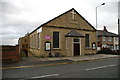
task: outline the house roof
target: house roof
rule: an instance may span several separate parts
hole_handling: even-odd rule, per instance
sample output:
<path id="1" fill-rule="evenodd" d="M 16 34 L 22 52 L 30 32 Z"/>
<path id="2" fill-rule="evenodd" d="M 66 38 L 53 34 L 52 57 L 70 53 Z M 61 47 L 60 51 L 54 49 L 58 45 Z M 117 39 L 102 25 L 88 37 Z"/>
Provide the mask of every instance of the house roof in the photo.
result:
<path id="1" fill-rule="evenodd" d="M 106 31 L 101 30 L 97 30 L 97 32 L 98 36 L 102 36 L 111 37 L 117 37 L 118 35 L 114 33 Z"/>
<path id="2" fill-rule="evenodd" d="M 71 31 L 64 36 L 66 37 L 84 37 L 82 34 L 74 30 Z"/>
<path id="3" fill-rule="evenodd" d="M 74 10 L 77 14 L 87 22 L 96 32 L 96 29 L 83 17 L 73 8 L 60 15 L 56 17 L 51 20 L 50 20 L 47 22 L 43 24 L 38 27 L 33 31 L 29 34 L 31 34 L 38 29 L 43 26 L 50 22 L 63 15 L 70 11 Z"/>

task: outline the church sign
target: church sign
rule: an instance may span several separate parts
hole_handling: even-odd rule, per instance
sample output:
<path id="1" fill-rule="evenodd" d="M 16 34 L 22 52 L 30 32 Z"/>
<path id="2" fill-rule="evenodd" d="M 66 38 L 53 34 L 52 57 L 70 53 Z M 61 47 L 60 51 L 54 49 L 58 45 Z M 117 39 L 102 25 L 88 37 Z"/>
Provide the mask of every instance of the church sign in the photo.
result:
<path id="1" fill-rule="evenodd" d="M 51 40 L 51 36 L 47 35 L 43 37 L 47 40 Z"/>

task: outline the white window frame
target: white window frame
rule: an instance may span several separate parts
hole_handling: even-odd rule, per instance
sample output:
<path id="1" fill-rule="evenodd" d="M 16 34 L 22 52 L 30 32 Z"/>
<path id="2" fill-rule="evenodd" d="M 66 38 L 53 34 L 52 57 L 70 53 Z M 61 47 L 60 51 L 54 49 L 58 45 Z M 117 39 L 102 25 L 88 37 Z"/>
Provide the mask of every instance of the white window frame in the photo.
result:
<path id="1" fill-rule="evenodd" d="M 88 49 L 90 48 L 90 34 L 88 34 L 89 36 L 89 47 L 86 47 L 86 39 L 85 42 L 85 48 Z M 85 35 L 86 37 L 86 34 Z"/>
<path id="2" fill-rule="evenodd" d="M 102 38 L 102 41 L 106 41 L 106 37 L 104 35 Z"/>
<path id="3" fill-rule="evenodd" d="M 39 32 L 37 36 L 38 40 L 38 46 L 37 44 L 39 50 L 40 48 L 40 34 Z"/>
<path id="4" fill-rule="evenodd" d="M 59 48 L 54 48 L 53 46 L 53 49 L 60 49 L 61 45 L 60 44 L 61 44 L 60 40 L 61 40 L 60 36 L 61 36 L 59 31 L 53 31 L 52 34 L 53 36 L 53 32 L 59 32 L 59 44 Z M 53 43 L 53 41 L 51 42 Z M 53 40 L 53 39 L 52 38 L 52 40 Z M 52 44 L 52 45 L 53 45 L 54 44 Z"/>
<path id="5" fill-rule="evenodd" d="M 112 41 L 112 37 L 108 37 L 108 41 Z"/>
<path id="6" fill-rule="evenodd" d="M 118 41 L 118 37 L 115 37 L 115 41 L 117 42 Z"/>
<path id="7" fill-rule="evenodd" d="M 66 38 L 66 49 L 68 49 L 68 38 Z"/>

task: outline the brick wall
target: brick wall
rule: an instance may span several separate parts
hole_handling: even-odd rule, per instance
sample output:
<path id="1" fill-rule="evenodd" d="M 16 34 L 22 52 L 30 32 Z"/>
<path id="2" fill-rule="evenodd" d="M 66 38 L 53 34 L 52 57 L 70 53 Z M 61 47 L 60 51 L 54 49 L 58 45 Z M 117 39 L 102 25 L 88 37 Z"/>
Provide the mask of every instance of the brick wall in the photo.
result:
<path id="1" fill-rule="evenodd" d="M 16 46 L 0 46 L 0 50 L 2 53 L 1 52 L 2 58 L 1 57 L 2 61 L 3 62 L 18 62 L 20 59 L 19 50 L 19 46 L 18 45 Z"/>

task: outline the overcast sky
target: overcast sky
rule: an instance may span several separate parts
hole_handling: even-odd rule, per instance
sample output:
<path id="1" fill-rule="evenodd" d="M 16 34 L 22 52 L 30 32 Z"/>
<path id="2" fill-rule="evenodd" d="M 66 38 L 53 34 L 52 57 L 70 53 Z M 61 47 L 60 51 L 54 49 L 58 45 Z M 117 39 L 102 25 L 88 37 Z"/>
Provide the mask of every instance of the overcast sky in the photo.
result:
<path id="1" fill-rule="evenodd" d="M 14 45 L 18 43 L 18 39 L 21 37 L 23 37 L 28 31 L 29 33 L 32 31 L 40 25 L 46 22 L 63 13 L 71 9 L 72 8 L 76 9 L 83 17 L 95 27 L 96 16 L 95 13 L 95 7 L 103 3 L 105 3 L 105 5 L 98 8 L 98 29 L 103 29 L 103 26 L 106 26 L 108 30 L 109 31 L 117 34 L 118 28 L 117 22 L 118 16 L 118 1 L 120 0 L 1 0 L 0 3 L 0 17 L 2 17 L 2 18 L 0 25 L 2 29 L 0 29 L 0 43 L 1 41 L 3 45 Z M 2 38 L 2 42 L 1 40 Z"/>

